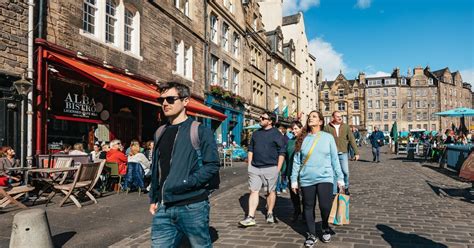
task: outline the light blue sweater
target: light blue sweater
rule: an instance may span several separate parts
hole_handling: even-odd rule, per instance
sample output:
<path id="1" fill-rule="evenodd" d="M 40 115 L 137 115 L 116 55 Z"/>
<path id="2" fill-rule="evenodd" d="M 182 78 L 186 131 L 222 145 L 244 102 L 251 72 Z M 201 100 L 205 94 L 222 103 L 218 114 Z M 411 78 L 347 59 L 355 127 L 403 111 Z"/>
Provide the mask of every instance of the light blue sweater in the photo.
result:
<path id="1" fill-rule="evenodd" d="M 320 183 L 334 183 L 334 178 L 338 182 L 343 182 L 343 176 L 338 157 L 337 147 L 334 139 L 332 135 L 323 131 L 320 131 L 315 134 L 308 134 L 305 138 L 302 145 L 301 151 L 295 153 L 292 173 L 291 176 L 292 188 L 296 188 L 298 184 L 302 187 L 311 186 Z M 299 171 L 306 158 L 314 141 L 319 135 L 320 137 L 309 159 L 300 172 L 300 181 L 297 182 Z"/>

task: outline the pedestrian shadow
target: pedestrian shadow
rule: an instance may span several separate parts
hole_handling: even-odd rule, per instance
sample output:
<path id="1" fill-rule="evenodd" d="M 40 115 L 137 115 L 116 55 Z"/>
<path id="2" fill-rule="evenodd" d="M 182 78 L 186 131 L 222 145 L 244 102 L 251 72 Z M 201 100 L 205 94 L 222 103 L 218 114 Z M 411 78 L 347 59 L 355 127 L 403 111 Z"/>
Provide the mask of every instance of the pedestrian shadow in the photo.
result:
<path id="1" fill-rule="evenodd" d="M 412 162 L 417 163 L 415 162 L 422 163 L 426 161 L 426 160 L 422 158 L 419 158 L 409 159 L 406 157 L 396 157 L 392 158 L 389 158 L 389 160 L 405 162 Z"/>
<path id="2" fill-rule="evenodd" d="M 239 198 L 240 205 L 245 215 L 244 217 L 248 216 L 249 199 L 250 193 L 247 193 L 245 194 Z M 266 216 L 267 212 L 266 205 L 266 199 L 261 196 L 259 196 L 259 203 L 256 211 L 258 211 L 265 216 Z"/>
<path id="3" fill-rule="evenodd" d="M 53 236 L 52 239 L 55 248 L 56 247 L 62 247 L 77 233 L 74 231 L 70 231 L 72 232 L 66 232 L 58 234 Z"/>
<path id="4" fill-rule="evenodd" d="M 468 203 L 474 204 L 474 195 L 470 193 L 471 188 L 470 187 L 466 188 L 457 188 L 441 187 L 432 182 L 428 181 L 426 181 L 426 182 L 435 193 L 439 196 L 455 198 Z"/>
<path id="5" fill-rule="evenodd" d="M 437 248 L 446 248 L 449 247 L 443 244 L 435 242 L 431 240 L 415 234 L 409 234 L 397 231 L 390 227 L 386 225 L 379 224 L 375 226 L 384 233 L 381 236 L 386 242 L 390 244 L 391 247 L 412 247 L 419 246 Z"/>

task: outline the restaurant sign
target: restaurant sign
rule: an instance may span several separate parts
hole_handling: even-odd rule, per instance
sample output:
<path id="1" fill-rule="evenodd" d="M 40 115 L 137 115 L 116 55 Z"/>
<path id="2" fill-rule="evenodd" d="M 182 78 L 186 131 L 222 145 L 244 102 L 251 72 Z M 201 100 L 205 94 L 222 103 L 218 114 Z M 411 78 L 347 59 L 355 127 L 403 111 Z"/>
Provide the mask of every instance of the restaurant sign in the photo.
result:
<path id="1" fill-rule="evenodd" d="M 108 119 L 108 112 L 102 102 L 107 99 L 104 96 L 100 97 L 100 88 L 89 85 L 87 86 L 80 86 L 59 81 L 54 81 L 52 84 L 52 111 L 55 115 L 66 116 L 96 120 L 104 120 Z M 105 95 L 103 91 L 101 95 Z"/>

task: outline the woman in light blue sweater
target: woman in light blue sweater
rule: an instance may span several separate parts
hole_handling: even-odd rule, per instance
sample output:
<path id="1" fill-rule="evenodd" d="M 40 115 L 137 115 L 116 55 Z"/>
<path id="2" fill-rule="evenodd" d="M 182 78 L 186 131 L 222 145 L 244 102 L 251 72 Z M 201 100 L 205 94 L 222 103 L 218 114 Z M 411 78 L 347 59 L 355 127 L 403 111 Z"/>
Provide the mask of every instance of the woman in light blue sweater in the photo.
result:
<path id="1" fill-rule="evenodd" d="M 307 122 L 301 134 L 296 141 L 293 168 L 291 176 L 292 190 L 297 193 L 298 187 L 301 191 L 303 196 L 304 213 L 308 229 L 308 235 L 305 242 L 305 247 L 312 247 L 316 242 L 315 218 L 314 214 L 316 202 L 316 198 L 318 198 L 321 213 L 323 234 L 321 238 L 322 242 L 330 242 L 331 236 L 328 221 L 329 216 L 332 205 L 333 187 L 334 178 L 337 178 L 337 182 L 339 189 L 344 187 L 343 176 L 338 157 L 337 149 L 335 141 L 332 135 L 323 131 L 324 119 L 321 113 L 317 111 L 312 111 L 308 116 Z"/>

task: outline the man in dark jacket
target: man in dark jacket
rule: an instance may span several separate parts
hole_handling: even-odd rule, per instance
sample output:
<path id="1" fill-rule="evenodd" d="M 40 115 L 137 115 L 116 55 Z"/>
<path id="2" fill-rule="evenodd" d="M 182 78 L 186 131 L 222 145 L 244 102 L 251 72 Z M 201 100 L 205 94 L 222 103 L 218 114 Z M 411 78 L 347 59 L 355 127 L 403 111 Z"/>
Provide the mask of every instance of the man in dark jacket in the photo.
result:
<path id="1" fill-rule="evenodd" d="M 255 214 L 259 200 L 259 192 L 263 185 L 266 190 L 267 196 L 267 205 L 268 209 L 266 219 L 266 223 L 274 223 L 273 209 L 276 201 L 276 194 L 275 192 L 278 176 L 285 158 L 286 146 L 285 147 L 283 136 L 277 128 L 273 127 L 276 117 L 272 112 L 267 112 L 260 116 L 260 124 L 262 128 L 253 133 L 249 147 L 248 160 L 249 187 L 250 191 L 248 216 L 243 220 L 238 223 L 246 227 L 255 225 Z"/>
<path id="2" fill-rule="evenodd" d="M 186 115 L 186 107 L 190 99 L 190 91 L 187 86 L 177 83 L 161 83 L 160 88 L 161 97 L 157 98 L 168 121 L 162 134 L 156 137 L 152 166 L 152 181 L 150 195 L 150 213 L 154 215 L 152 223 L 152 247 L 178 247 L 182 237 L 186 235 L 193 247 L 212 247 L 209 231 L 209 213 L 210 207 L 208 199 L 208 192 L 205 187 L 210 180 L 219 170 L 219 161 L 216 144 L 210 129 L 199 126 L 198 132 L 202 157 L 201 161 L 198 160 L 197 152 L 192 145 L 190 131 L 193 120 Z"/>
<path id="3" fill-rule="evenodd" d="M 369 137 L 372 147 L 373 158 L 373 162 L 375 162 L 379 163 L 380 161 L 380 147 L 383 146 L 384 142 L 384 136 L 383 132 L 379 131 L 378 127 L 374 126 L 374 130 L 370 136 Z"/>

